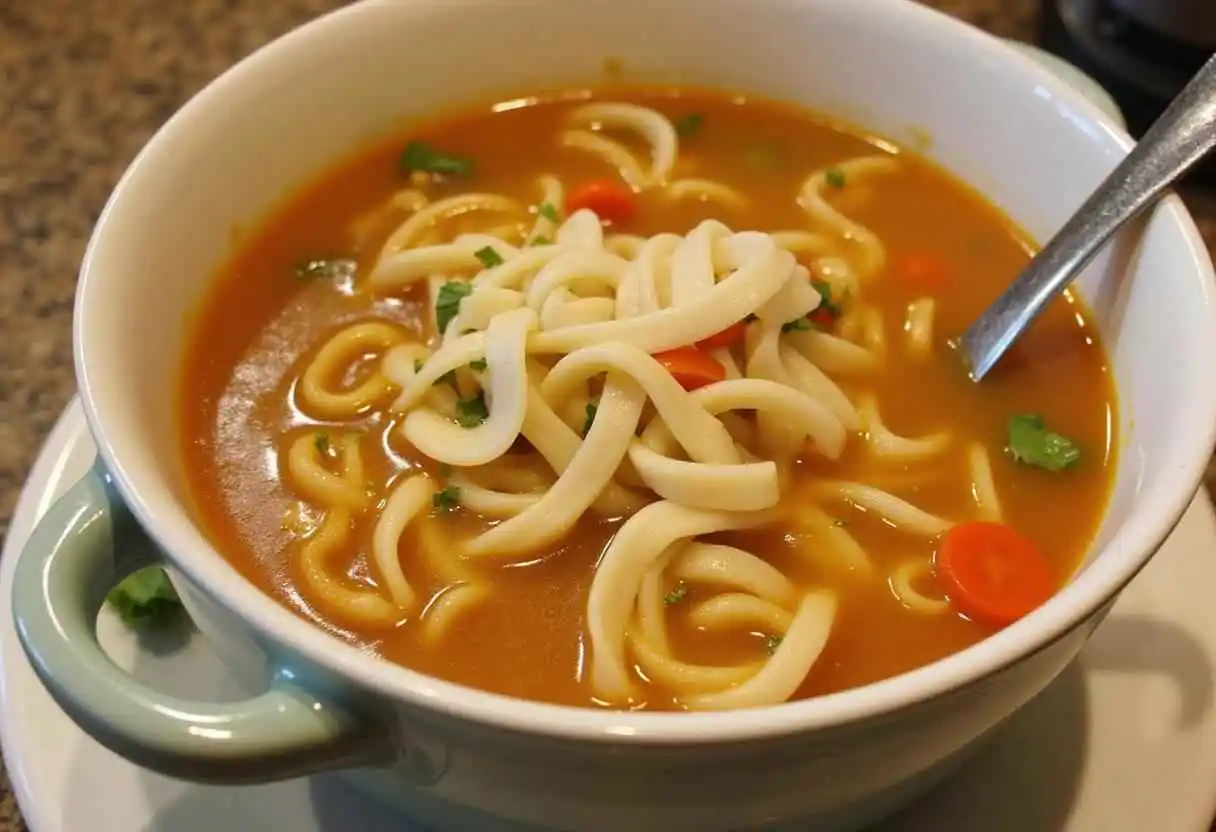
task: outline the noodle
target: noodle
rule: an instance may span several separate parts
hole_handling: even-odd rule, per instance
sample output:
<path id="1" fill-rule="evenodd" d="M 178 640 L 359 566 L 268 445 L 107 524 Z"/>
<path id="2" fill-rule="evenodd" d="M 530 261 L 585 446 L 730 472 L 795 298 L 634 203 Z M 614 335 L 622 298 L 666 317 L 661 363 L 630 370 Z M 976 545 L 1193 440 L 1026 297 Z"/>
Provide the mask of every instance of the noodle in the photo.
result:
<path id="1" fill-rule="evenodd" d="M 675 163 L 678 150 L 678 140 L 675 128 L 670 121 L 655 111 L 632 104 L 596 103 L 580 107 L 571 114 L 570 120 L 575 123 L 591 124 L 594 129 L 616 129 L 637 134 L 647 143 L 651 156 L 649 170 L 644 170 L 642 166 L 623 145 L 594 133 L 588 133 L 598 141 L 588 144 L 585 137 L 580 147 L 602 156 L 610 163 L 620 168 L 625 179 L 637 188 L 664 183 L 668 178 Z M 571 131 L 566 134 L 581 133 L 586 131 Z"/>
<path id="2" fill-rule="evenodd" d="M 966 451 L 972 482 L 972 494 L 979 518 L 991 522 L 1000 522 L 1004 518 L 992 471 L 988 453 L 980 443 L 971 443 Z"/>
<path id="3" fill-rule="evenodd" d="M 378 366 L 359 385 L 337 392 L 329 388 L 328 382 L 343 373 L 354 361 L 371 352 L 381 353 L 401 342 L 405 337 L 398 329 L 384 322 L 363 322 L 341 330 L 322 346 L 301 376 L 298 391 L 299 406 L 308 414 L 323 419 L 344 419 L 353 417 L 376 406 L 392 392 L 392 384 Z"/>
<path id="4" fill-rule="evenodd" d="M 931 565 L 925 560 L 920 558 L 910 558 L 901 562 L 891 574 L 888 580 L 890 589 L 897 599 L 908 609 L 923 614 L 941 614 L 950 610 L 950 601 L 943 597 L 930 597 L 918 588 L 917 581 L 932 577 Z"/>
<path id="5" fill-rule="evenodd" d="M 341 554 L 350 534 L 351 516 L 347 509 L 335 508 L 330 511 L 320 529 L 304 540 L 297 557 L 298 568 L 311 598 L 341 620 L 363 626 L 380 627 L 390 626 L 402 617 L 405 611 L 401 606 L 384 598 L 373 589 L 351 589 L 339 578 L 332 567 L 333 560 Z"/>
<path id="6" fill-rule="evenodd" d="M 423 613 L 421 624 L 425 641 L 433 644 L 443 639 L 452 628 L 456 619 L 465 614 L 472 608 L 485 601 L 491 594 L 490 588 L 483 584 L 452 584 L 436 595 Z"/>
<path id="7" fill-rule="evenodd" d="M 666 192 L 673 199 L 689 199 L 707 202 L 716 202 L 729 209 L 738 211 L 747 210 L 749 203 L 747 198 L 736 190 L 724 184 L 710 180 L 700 179 L 681 179 L 668 184 Z"/>
<path id="8" fill-rule="evenodd" d="M 892 432 L 882 421 L 873 397 L 867 395 L 861 401 L 858 406 L 866 433 L 866 437 L 873 455 L 889 462 L 899 462 L 904 463 L 932 458 L 941 454 L 949 445 L 950 436 L 943 432 L 915 439 L 901 436 Z"/>
<path id="9" fill-rule="evenodd" d="M 856 249 L 857 271 L 863 279 L 871 278 L 884 267 L 886 260 L 885 250 L 881 241 L 874 233 L 850 219 L 833 207 L 824 195 L 829 187 L 827 170 L 812 173 L 803 184 L 798 201 L 814 222 L 829 229 L 851 244 Z M 837 166 L 836 170 L 850 181 L 877 175 L 888 175 L 898 170 L 899 162 L 890 156 L 876 156 L 848 161 Z"/>
<path id="10" fill-rule="evenodd" d="M 912 354 L 922 358 L 930 352 L 933 333 L 933 325 L 935 310 L 935 301 L 931 298 L 922 298 L 909 304 L 904 329 L 908 337 L 908 349 Z"/>
<path id="11" fill-rule="evenodd" d="M 685 701 L 689 710 L 720 710 L 752 707 L 784 701 L 792 695 L 817 661 L 829 639 L 836 613 L 837 602 L 832 594 L 820 591 L 809 594 L 802 600 L 794 617 L 770 660 L 746 681 L 719 691 L 689 695 Z"/>

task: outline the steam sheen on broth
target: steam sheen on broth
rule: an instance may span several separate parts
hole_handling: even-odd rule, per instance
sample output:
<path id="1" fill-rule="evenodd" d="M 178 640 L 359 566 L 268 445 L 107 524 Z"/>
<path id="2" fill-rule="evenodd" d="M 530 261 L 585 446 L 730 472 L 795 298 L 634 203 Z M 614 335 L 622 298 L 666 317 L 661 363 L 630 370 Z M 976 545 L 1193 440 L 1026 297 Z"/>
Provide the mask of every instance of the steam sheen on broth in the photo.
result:
<path id="1" fill-rule="evenodd" d="M 1038 606 L 1074 571 L 1101 517 L 1113 468 L 1113 392 L 1098 338 L 1074 296 L 1059 301 L 982 387 L 967 382 L 948 343 L 1026 263 L 1030 246 L 1002 216 L 946 174 L 910 154 L 784 105 L 696 90 L 615 89 L 483 107 L 360 151 L 293 196 L 242 244 L 200 309 L 186 352 L 181 392 L 183 452 L 197 511 L 218 549 L 259 588 L 342 639 L 425 673 L 508 695 L 577 705 L 698 710 L 762 706 L 882 680 L 965 648 Z"/>

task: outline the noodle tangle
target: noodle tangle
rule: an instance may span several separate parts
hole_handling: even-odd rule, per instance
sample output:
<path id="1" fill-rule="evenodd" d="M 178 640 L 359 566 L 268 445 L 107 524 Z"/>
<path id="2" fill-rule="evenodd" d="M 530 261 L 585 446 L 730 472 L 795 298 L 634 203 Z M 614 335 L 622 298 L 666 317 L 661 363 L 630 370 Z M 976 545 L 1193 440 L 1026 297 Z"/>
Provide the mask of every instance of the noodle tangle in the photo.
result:
<path id="1" fill-rule="evenodd" d="M 548 174 L 537 179 L 538 209 L 497 193 L 472 192 L 436 199 L 411 188 L 386 203 L 395 224 L 356 287 L 377 297 L 422 298 L 421 331 L 383 319 L 355 321 L 335 333 L 307 361 L 295 393 L 299 409 L 314 425 L 291 438 L 282 460 L 290 489 L 322 518 L 318 527 L 292 545 L 308 599 L 361 628 L 383 629 L 420 622 L 426 641 L 438 642 L 493 594 L 495 570 L 543 557 L 586 516 L 620 524 L 595 568 L 586 600 L 587 674 L 596 699 L 611 705 L 637 704 L 649 680 L 672 690 L 677 704 L 693 711 L 779 704 L 797 693 L 832 638 L 840 605 L 834 581 L 872 582 L 881 572 L 901 604 L 934 615 L 950 603 L 921 590 L 932 570 L 920 560 L 884 565 L 828 511 L 843 510 L 908 535 L 934 539 L 954 523 L 871 484 L 821 476 L 793 490 L 789 472 L 808 461 L 827 471 L 855 446 L 891 465 L 914 466 L 954 447 L 950 433 L 900 437 L 881 421 L 878 402 L 863 386 L 883 365 L 888 347 L 883 320 L 863 297 L 878 290 L 887 255 L 881 240 L 837 205 L 828 170 L 809 171 L 797 195 L 806 226 L 773 231 L 737 230 L 710 219 L 681 234 L 620 235 L 587 207 L 561 217 L 567 184 Z M 700 200 L 741 215 L 749 199 L 729 183 L 675 176 L 680 138 L 667 116 L 630 104 L 594 103 L 574 108 L 554 144 L 595 157 L 637 193 L 653 189 L 667 201 Z M 360 436 L 327 427 L 371 413 L 391 424 L 390 441 L 414 449 L 426 463 L 380 484 L 366 477 Z M 677 622 L 709 638 L 731 631 L 755 635 L 756 653 L 734 664 L 702 665 L 678 656 Z M 816 580 L 810 582 L 742 547 L 706 537 L 766 527 L 790 528 L 791 552 Z M 690 387 L 673 368 L 673 354 L 738 327 L 739 341 L 705 348 L 722 373 L 707 383 Z M 966 450 L 977 517 L 997 519 L 1002 513 L 986 453 L 978 446 Z M 897 157 L 878 155 L 840 162 L 837 175 L 875 189 L 902 169 Z M 905 346 L 919 355 L 933 348 L 933 301 L 919 299 L 908 309 Z M 374 525 L 364 578 L 340 569 L 338 551 L 355 546 L 353 524 L 361 517 Z M 459 508 L 484 520 L 474 533 L 458 538 L 434 515 Z M 830 330 L 815 325 L 824 315 L 841 317 Z"/>

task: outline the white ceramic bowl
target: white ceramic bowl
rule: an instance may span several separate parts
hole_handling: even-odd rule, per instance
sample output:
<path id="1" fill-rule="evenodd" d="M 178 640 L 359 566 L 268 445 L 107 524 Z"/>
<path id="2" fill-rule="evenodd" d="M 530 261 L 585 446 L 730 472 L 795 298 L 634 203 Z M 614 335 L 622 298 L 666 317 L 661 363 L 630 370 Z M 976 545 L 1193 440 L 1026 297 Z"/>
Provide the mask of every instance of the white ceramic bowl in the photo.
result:
<path id="1" fill-rule="evenodd" d="M 205 781 L 248 781 L 364 765 L 354 779 L 443 828 L 520 828 L 505 821 L 581 830 L 741 830 L 769 823 L 804 830 L 852 829 L 885 814 L 935 782 L 987 733 L 1047 685 L 1074 656 L 1115 597 L 1165 539 L 1198 485 L 1216 428 L 1216 390 L 1207 367 L 1216 350 L 1213 272 L 1195 227 L 1174 198 L 1091 268 L 1081 284 L 1107 339 L 1121 397 L 1121 460 L 1111 506 L 1085 568 L 1052 602 L 992 638 L 934 665 L 861 689 L 771 708 L 716 714 L 617 713 L 541 705 L 466 689 L 381 662 L 322 633 L 261 594 L 215 552 L 190 517 L 176 445 L 172 396 L 182 348 L 183 321 L 232 245 L 233 232 L 262 216 L 288 189 L 401 120 L 479 97 L 599 81 L 605 58 L 620 60 L 627 79 L 721 86 L 803 103 L 911 144 L 928 134 L 926 152 L 979 189 L 1042 241 L 1124 155 L 1131 141 L 1093 105 L 1030 60 L 996 40 L 906 0 L 582 0 L 411 0 L 360 3 L 308 25 L 253 55 L 208 87 L 157 134 L 124 177 L 99 223 L 84 263 L 76 313 L 76 369 L 88 422 L 102 452 L 100 467 L 52 510 L 22 556 L 14 603 L 24 646 L 49 690 L 80 725 L 119 753 L 153 769 Z M 134 518 L 173 566 L 193 616 L 235 667 L 272 686 L 243 702 L 216 705 L 167 699 L 134 683 L 103 659 L 88 635 L 103 587 L 150 555 L 128 545 L 139 537 Z"/>

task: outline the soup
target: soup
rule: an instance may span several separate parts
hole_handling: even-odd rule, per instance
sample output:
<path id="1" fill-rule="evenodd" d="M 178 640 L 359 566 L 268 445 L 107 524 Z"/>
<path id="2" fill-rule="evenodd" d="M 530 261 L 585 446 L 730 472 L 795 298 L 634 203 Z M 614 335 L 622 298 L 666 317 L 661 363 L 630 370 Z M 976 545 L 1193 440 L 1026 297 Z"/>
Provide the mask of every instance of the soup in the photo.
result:
<path id="1" fill-rule="evenodd" d="M 290 198 L 245 238 L 197 313 L 181 373 L 182 450 L 197 513 L 216 546 L 246 578 L 298 614 L 362 649 L 436 677 L 528 699 L 594 707 L 706 710 L 760 706 L 852 688 L 904 672 L 963 649 L 1040 606 L 1076 569 L 1104 511 L 1114 465 L 1114 394 L 1099 338 L 1076 297 L 1063 297 L 982 386 L 968 381 L 950 342 L 1026 263 L 1032 249 L 1024 235 L 974 193 L 916 155 L 789 106 L 702 90 L 618 88 L 487 105 L 357 151 Z"/>

